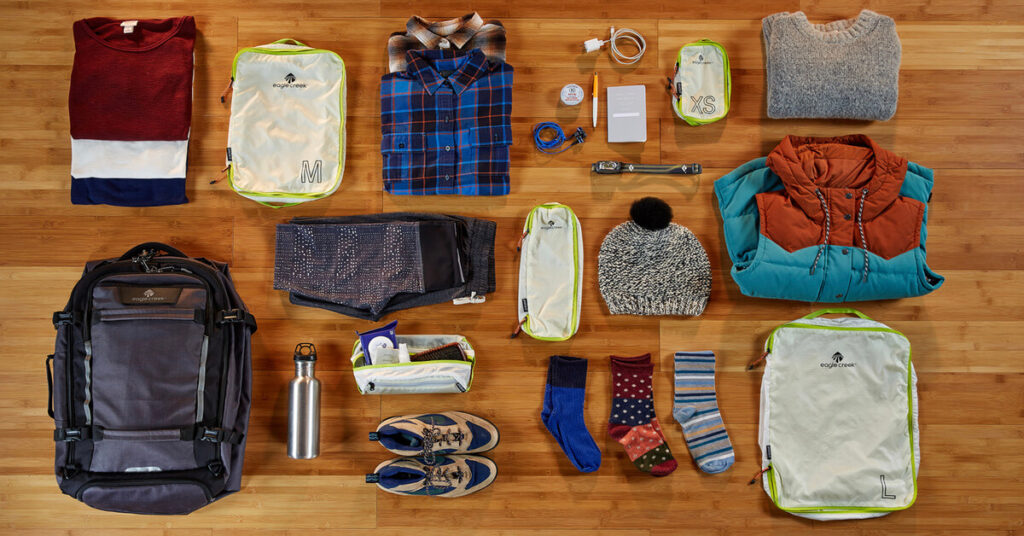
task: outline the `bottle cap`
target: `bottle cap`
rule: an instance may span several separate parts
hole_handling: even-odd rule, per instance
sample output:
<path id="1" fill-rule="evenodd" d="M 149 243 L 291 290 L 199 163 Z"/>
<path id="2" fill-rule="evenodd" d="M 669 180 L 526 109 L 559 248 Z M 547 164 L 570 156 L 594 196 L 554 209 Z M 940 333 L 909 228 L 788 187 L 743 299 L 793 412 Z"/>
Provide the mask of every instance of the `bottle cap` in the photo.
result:
<path id="1" fill-rule="evenodd" d="M 303 361 L 315 362 L 317 358 L 315 347 L 313 343 L 298 343 L 295 349 L 294 356 L 294 361 L 298 362 Z"/>

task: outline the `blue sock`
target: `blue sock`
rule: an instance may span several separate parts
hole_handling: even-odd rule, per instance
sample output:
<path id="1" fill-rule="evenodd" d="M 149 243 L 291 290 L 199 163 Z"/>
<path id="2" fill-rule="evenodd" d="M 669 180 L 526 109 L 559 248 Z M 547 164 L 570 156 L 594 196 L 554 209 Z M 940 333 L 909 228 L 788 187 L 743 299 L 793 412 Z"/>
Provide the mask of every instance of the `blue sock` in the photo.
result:
<path id="1" fill-rule="evenodd" d="M 583 410 L 585 395 L 587 364 L 586 359 L 562 356 L 551 356 L 549 366 L 543 408 L 541 416 L 543 422 L 574 466 L 581 472 L 594 472 L 600 467 L 601 453 L 583 420 Z"/>

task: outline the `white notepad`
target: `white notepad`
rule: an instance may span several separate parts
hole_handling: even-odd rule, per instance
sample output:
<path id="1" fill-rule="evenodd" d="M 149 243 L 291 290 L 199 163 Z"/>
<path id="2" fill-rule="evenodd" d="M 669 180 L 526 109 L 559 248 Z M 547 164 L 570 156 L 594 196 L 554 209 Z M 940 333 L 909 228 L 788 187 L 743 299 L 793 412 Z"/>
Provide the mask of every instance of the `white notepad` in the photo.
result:
<path id="1" fill-rule="evenodd" d="M 608 142 L 626 143 L 647 141 L 646 118 L 646 94 L 644 85 L 607 87 L 607 105 Z"/>

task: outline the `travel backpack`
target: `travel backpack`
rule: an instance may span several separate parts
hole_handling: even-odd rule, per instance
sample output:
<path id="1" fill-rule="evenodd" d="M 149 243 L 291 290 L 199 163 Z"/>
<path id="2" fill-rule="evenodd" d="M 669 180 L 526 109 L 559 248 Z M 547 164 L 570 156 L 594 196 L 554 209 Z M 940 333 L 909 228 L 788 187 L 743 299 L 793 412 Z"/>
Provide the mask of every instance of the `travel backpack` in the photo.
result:
<path id="1" fill-rule="evenodd" d="M 244 197 L 275 208 L 290 206 L 327 197 L 336 191 L 342 180 L 345 161 L 346 67 L 340 56 L 332 51 L 312 48 L 292 39 L 282 39 L 269 44 L 244 48 L 236 54 L 232 68 L 232 95 L 227 148 L 226 152 L 228 180 L 233 189 Z"/>
<path id="2" fill-rule="evenodd" d="M 776 506 L 793 515 L 819 520 L 873 518 L 910 507 L 916 499 L 920 454 L 916 379 L 909 340 L 901 333 L 852 309 L 841 308 L 821 310 L 776 328 L 766 341 L 761 389 L 759 433 L 764 489 Z M 857 317 L 823 318 L 827 313 L 849 313 Z"/>
<path id="3" fill-rule="evenodd" d="M 251 336 L 257 325 L 236 292 L 225 263 L 190 257 L 172 247 L 158 243 L 143 243 L 115 259 L 88 262 L 65 308 L 52 316 L 57 333 L 55 353 L 47 359 L 47 375 L 50 389 L 49 412 L 55 423 L 55 473 L 61 491 L 95 508 L 119 512 L 157 514 L 186 514 L 239 489 L 251 399 Z"/>

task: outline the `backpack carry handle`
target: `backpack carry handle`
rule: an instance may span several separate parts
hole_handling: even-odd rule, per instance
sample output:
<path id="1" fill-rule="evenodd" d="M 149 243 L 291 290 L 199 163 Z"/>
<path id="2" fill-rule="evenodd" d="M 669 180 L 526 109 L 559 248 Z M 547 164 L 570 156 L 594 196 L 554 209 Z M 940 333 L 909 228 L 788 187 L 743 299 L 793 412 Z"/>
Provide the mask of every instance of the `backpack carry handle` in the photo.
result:
<path id="1" fill-rule="evenodd" d="M 122 255 L 119 260 L 128 260 L 147 250 L 155 252 L 163 252 L 170 256 L 188 258 L 188 255 L 173 247 L 163 243 L 157 242 L 146 242 L 133 247 Z"/>
<path id="2" fill-rule="evenodd" d="M 825 314 L 851 314 L 866 320 L 874 320 L 857 310 L 852 308 L 828 308 L 816 311 L 803 317 L 805 319 L 813 319 Z"/>

